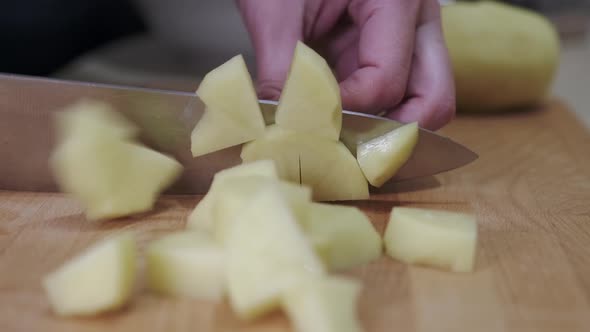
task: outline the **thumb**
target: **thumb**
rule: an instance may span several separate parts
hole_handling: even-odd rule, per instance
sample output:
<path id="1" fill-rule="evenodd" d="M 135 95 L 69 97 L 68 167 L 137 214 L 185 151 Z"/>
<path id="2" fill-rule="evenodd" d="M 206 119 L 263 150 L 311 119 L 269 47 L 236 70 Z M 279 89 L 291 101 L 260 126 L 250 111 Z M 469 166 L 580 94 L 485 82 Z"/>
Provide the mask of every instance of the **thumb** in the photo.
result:
<path id="1" fill-rule="evenodd" d="M 297 42 L 303 38 L 303 17 L 304 9 L 302 1 L 282 0 L 269 1 L 249 0 L 238 0 L 237 3 L 254 47 L 256 55 L 256 87 L 259 98 L 263 99 L 278 100 L 286 78 Z"/>

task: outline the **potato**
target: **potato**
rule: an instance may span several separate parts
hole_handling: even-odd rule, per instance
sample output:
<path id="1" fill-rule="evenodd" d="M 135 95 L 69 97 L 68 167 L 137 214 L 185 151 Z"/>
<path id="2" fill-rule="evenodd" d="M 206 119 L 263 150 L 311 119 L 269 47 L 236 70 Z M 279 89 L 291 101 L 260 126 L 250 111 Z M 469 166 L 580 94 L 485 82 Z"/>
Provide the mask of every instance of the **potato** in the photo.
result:
<path id="1" fill-rule="evenodd" d="M 457 110 L 465 112 L 490 112 L 530 106 L 538 103 L 548 96 L 558 65 L 560 47 L 557 32 L 550 22 L 543 16 L 533 11 L 494 1 L 479 1 L 475 2 L 459 2 L 442 7 L 442 20 L 445 40 L 449 50 L 456 86 Z"/>
<path id="2" fill-rule="evenodd" d="M 333 270 L 342 270 L 365 264 L 381 256 L 382 252 L 382 237 L 375 229 L 366 215 L 359 209 L 355 207 L 334 205 L 318 203 L 312 203 L 309 207 L 307 218 L 303 219 L 301 223 L 306 234 L 310 239 L 314 247 L 326 266 Z"/>
<path id="3" fill-rule="evenodd" d="M 403 262 L 431 266 L 458 272 L 467 272 L 472 271 L 474 265 L 477 241 L 477 225 L 474 216 L 467 214 L 430 209 L 403 207 L 394 207 L 391 212 L 390 219 L 385 232 L 384 239 L 386 251 L 390 256 Z"/>
<path id="4" fill-rule="evenodd" d="M 228 232 L 231 228 L 232 223 L 238 220 L 246 207 L 249 203 L 251 196 L 262 190 L 267 190 L 268 187 L 274 187 L 280 191 L 289 207 L 298 221 L 307 217 L 309 206 L 311 203 L 312 193 L 309 187 L 269 178 L 252 176 L 235 178 L 224 182 L 217 190 L 217 198 L 213 204 L 213 218 L 214 222 L 213 233 L 217 241 L 222 244 L 225 244 L 228 236 Z"/>
<path id="5" fill-rule="evenodd" d="M 283 129 L 277 126 L 270 126 L 264 137 L 255 140 L 244 145 L 241 154 L 242 162 L 270 159 L 275 161 L 280 178 L 290 182 L 303 184 L 312 188 L 314 200 L 325 201 L 357 200 L 369 198 L 368 184 L 355 158 L 341 142 L 329 140 L 321 137 L 296 132 Z"/>
<path id="6" fill-rule="evenodd" d="M 293 60 L 283 89 L 280 98 L 275 117 L 275 123 L 284 128 L 329 139 L 335 141 L 339 139 L 342 122 L 342 110 L 339 85 L 326 61 L 318 54 L 302 42 L 298 42 L 295 49 Z"/>
<path id="7" fill-rule="evenodd" d="M 138 128 L 127 120 L 124 116 L 119 113 L 108 103 L 98 100 L 83 98 L 66 107 L 60 112 L 56 113 L 55 117 L 58 137 L 61 141 L 72 137 L 76 138 L 89 136 L 90 134 L 102 136 L 108 133 L 109 136 L 116 137 L 122 139 L 133 139 L 139 132 Z"/>
<path id="8" fill-rule="evenodd" d="M 196 92 L 206 106 L 205 113 L 196 125 L 191 134 L 191 147 L 192 155 L 196 157 L 244 143 L 263 135 L 265 126 L 255 90 L 249 73 L 242 56 L 238 55 L 206 74 Z"/>
<path id="9" fill-rule="evenodd" d="M 231 307 L 238 317 L 244 320 L 252 320 L 277 308 L 282 294 L 292 285 L 303 278 L 325 274 L 325 268 L 298 224 L 295 216 L 284 196 L 278 188 L 269 187 L 252 195 L 241 215 L 232 225 L 226 245 L 228 258 L 227 269 L 228 291 Z"/>
<path id="10" fill-rule="evenodd" d="M 147 250 L 147 271 L 149 288 L 159 293 L 174 296 L 182 296 L 210 300 L 221 300 L 225 292 L 225 275 L 226 269 L 225 250 L 212 239 L 210 235 L 203 232 L 189 231 L 187 232 L 179 232 L 170 234 L 150 243 Z"/>
<path id="11" fill-rule="evenodd" d="M 215 174 L 212 183 L 208 192 L 199 202 L 189 215 L 187 223 L 187 228 L 208 231 L 213 231 L 213 212 L 212 208 L 214 203 L 218 197 L 218 188 L 226 181 L 239 177 L 257 176 L 258 177 L 267 177 L 273 179 L 279 179 L 274 162 L 271 160 L 259 160 L 250 163 L 246 163 L 225 169 L 220 171 Z"/>
<path id="12" fill-rule="evenodd" d="M 179 176 L 182 170 L 182 165 L 172 158 L 143 146 L 127 137 L 136 129 L 104 104 L 92 104 L 91 108 L 86 108 L 89 103 L 82 103 L 57 116 L 57 127 L 63 129 L 60 133 L 62 138 L 51 155 L 50 164 L 56 181 L 62 190 L 73 195 L 83 204 L 88 220 L 97 220 L 121 217 L 150 210 L 159 194 Z"/>
<path id="13" fill-rule="evenodd" d="M 410 157 L 418 140 L 419 130 L 417 122 L 406 124 L 385 134 L 357 145 L 357 160 L 364 175 L 370 184 L 376 187 L 380 187 L 386 182 L 391 179 Z"/>
<path id="14" fill-rule="evenodd" d="M 360 283 L 353 279 L 341 277 L 325 277 L 305 280 L 297 284 L 286 292 L 283 298 L 282 305 L 297 332 L 359 332 L 363 330 L 357 311 L 358 301 L 362 287 Z"/>
<path id="15" fill-rule="evenodd" d="M 56 314 L 63 316 L 88 316 L 119 309 L 129 301 L 132 291 L 136 270 L 136 250 L 134 238 L 130 233 L 123 233 L 105 239 L 88 248 L 43 278 L 43 287 L 48 296 L 51 307 Z"/>

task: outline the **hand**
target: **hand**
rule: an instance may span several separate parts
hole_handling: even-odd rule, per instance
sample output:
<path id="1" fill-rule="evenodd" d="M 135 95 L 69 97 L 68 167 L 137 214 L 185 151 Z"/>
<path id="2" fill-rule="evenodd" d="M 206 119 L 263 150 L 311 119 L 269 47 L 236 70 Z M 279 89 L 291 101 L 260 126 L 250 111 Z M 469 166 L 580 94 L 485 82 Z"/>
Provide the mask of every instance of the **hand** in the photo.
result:
<path id="1" fill-rule="evenodd" d="M 257 60 L 257 87 L 260 98 L 277 100 L 288 71 L 296 42 L 300 40 L 313 47 L 333 66 L 340 85 L 343 109 L 376 114 L 385 111 L 386 116 L 402 122 L 418 121 L 420 126 L 434 130 L 441 128 L 453 118 L 455 113 L 455 93 L 453 79 L 440 21 L 440 5 L 436 0 L 236 0 L 255 48 Z"/>

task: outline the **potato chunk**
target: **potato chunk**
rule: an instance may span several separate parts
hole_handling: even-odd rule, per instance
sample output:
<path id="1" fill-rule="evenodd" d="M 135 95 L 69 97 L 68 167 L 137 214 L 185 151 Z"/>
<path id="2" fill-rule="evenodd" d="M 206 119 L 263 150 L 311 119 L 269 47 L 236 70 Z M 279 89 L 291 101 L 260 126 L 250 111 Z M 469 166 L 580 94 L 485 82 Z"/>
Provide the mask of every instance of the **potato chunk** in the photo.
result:
<path id="1" fill-rule="evenodd" d="M 242 56 L 237 55 L 218 67 L 209 72 L 203 79 L 196 92 L 206 106 L 205 113 L 196 125 L 191 134 L 191 147 L 192 155 L 197 157 L 252 140 L 264 134 L 265 124 L 251 78 Z"/>
<path id="2" fill-rule="evenodd" d="M 472 271 L 474 265 L 477 240 L 477 226 L 475 218 L 471 215 L 467 214 L 428 209 L 404 207 L 394 207 L 391 213 L 389 223 L 386 228 L 384 239 L 386 251 L 390 256 L 404 262 L 418 264 L 427 265 L 458 272 L 467 272 Z"/>
<path id="3" fill-rule="evenodd" d="M 333 270 L 342 270 L 365 264 L 381 256 L 382 252 L 382 237 L 375 229 L 367 216 L 359 209 L 355 207 L 316 203 L 311 203 L 306 218 L 302 220 L 302 226 L 326 266 Z"/>
<path id="4" fill-rule="evenodd" d="M 372 186 L 379 187 L 392 178 L 395 174 L 404 164 L 409 159 L 418 140 L 419 133 L 418 124 L 415 122 L 404 125 L 385 134 L 358 145 L 357 150 L 357 159 L 363 173 Z"/>
<path id="5" fill-rule="evenodd" d="M 314 200 L 325 201 L 354 200 L 365 199 L 369 197 L 368 184 L 355 158 L 341 142 L 333 141 L 320 137 L 282 129 L 276 126 L 270 126 L 265 136 L 244 145 L 241 155 L 243 162 L 250 162 L 263 159 L 270 159 L 275 161 L 280 178 L 287 181 L 304 184 L 312 188 Z"/>
<path id="6" fill-rule="evenodd" d="M 103 240 L 90 247 L 58 268 L 43 279 L 43 286 L 47 294 L 52 308 L 58 315 L 67 316 L 88 316 L 118 309 L 127 303 L 131 295 L 136 272 L 136 250 L 133 236 L 128 233 L 123 233 Z"/>
<path id="7" fill-rule="evenodd" d="M 189 231 L 172 233 L 150 243 L 147 252 L 147 264 L 148 282 L 150 289 L 160 293 L 175 296 L 182 296 L 212 300 L 220 300 L 225 293 L 225 250 L 212 239 L 210 235 L 203 232 Z"/>
<path id="8" fill-rule="evenodd" d="M 335 141 L 339 139 L 342 122 L 342 112 L 339 85 L 326 61 L 318 54 L 302 42 L 298 42 L 296 47 L 288 76 L 281 94 L 275 117 L 275 123 L 284 128 L 329 139 Z"/>

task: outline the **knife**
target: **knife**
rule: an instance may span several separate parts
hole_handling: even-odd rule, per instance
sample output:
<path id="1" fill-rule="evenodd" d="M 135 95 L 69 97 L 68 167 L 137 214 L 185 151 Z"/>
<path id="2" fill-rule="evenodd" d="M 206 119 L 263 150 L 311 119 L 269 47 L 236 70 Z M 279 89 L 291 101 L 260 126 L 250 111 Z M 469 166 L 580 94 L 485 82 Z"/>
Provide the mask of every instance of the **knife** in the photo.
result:
<path id="1" fill-rule="evenodd" d="M 147 145 L 177 159 L 184 167 L 183 175 L 165 192 L 173 194 L 203 194 L 207 192 L 214 174 L 221 170 L 241 163 L 240 154 L 241 146 L 236 146 L 195 158 L 190 153 L 190 133 L 204 112 L 204 103 L 193 93 L 121 86 L 0 73 L 0 190 L 50 192 L 59 191 L 50 170 L 48 161 L 55 143 L 52 114 L 83 98 L 99 99 L 108 103 L 141 128 L 141 141 Z M 465 165 L 475 160 L 478 156 L 467 148 L 445 137 L 424 129 L 420 129 L 418 142 L 411 157 L 391 180 L 380 188 L 378 192 L 387 192 L 396 182 L 445 172 Z M 354 154 L 357 143 L 370 139 L 398 127 L 401 123 L 381 117 L 347 111 L 343 111 L 342 132 L 341 139 Z M 261 100 L 260 105 L 267 125 L 273 122 L 277 102 Z"/>

